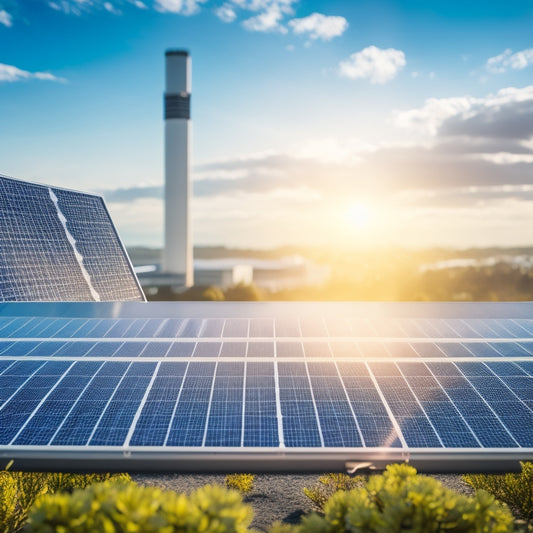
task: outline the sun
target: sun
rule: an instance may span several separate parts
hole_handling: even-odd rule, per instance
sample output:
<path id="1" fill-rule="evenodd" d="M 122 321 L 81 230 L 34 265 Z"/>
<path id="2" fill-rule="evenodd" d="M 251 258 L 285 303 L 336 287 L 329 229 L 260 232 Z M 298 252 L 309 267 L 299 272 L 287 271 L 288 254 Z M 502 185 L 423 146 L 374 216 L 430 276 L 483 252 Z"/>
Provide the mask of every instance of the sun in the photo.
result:
<path id="1" fill-rule="evenodd" d="M 370 225 L 372 217 L 372 212 L 370 208 L 366 205 L 357 203 L 349 206 L 346 212 L 346 219 L 349 225 L 355 228 L 362 229 L 366 228 Z"/>

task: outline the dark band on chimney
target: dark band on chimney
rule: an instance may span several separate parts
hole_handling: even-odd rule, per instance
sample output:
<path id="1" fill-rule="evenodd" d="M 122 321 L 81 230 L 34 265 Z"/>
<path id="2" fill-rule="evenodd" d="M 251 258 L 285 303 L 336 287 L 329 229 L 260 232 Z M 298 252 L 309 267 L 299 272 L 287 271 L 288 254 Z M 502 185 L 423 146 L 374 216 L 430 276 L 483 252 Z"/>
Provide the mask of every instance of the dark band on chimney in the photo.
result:
<path id="1" fill-rule="evenodd" d="M 179 93 L 177 94 L 165 94 L 164 109 L 164 116 L 165 120 L 178 118 L 183 119 L 190 119 L 190 105 L 191 95 L 188 93 Z"/>

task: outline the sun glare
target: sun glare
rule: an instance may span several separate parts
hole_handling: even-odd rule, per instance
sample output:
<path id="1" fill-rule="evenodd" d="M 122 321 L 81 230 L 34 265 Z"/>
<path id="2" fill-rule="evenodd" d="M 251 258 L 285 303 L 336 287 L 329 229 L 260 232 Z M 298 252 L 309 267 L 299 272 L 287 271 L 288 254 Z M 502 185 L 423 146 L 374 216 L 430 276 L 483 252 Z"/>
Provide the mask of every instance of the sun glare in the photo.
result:
<path id="1" fill-rule="evenodd" d="M 362 229 L 367 228 L 370 224 L 372 216 L 372 212 L 368 206 L 363 204 L 353 204 L 346 210 L 346 218 L 351 227 Z"/>

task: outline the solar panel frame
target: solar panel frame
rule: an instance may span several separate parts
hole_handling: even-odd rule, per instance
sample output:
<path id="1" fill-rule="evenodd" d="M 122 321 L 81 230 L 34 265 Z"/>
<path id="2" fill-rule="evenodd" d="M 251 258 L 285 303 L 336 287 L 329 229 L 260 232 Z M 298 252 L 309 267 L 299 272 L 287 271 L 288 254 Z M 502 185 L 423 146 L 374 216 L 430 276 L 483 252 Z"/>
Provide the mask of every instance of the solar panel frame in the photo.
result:
<path id="1" fill-rule="evenodd" d="M 533 407 L 528 385 L 533 378 L 533 358 L 527 349 L 515 356 L 502 350 L 498 357 L 461 353 L 447 357 L 447 346 L 484 344 L 484 337 L 434 339 L 427 332 L 442 331 L 448 320 L 464 320 L 467 332 L 495 320 L 502 324 L 533 323 L 533 304 L 229 303 L 2 303 L 0 309 L 0 385 L 10 378 L 11 388 L 0 387 L 0 414 L 10 407 L 12 427 L 0 431 L 0 467 L 14 458 L 16 469 L 192 471 L 337 471 L 369 461 L 378 469 L 391 462 L 409 461 L 422 471 L 518 471 L 520 461 L 533 459 Z M 438 341 L 438 352 L 400 354 L 362 351 L 337 357 L 329 346 L 338 343 L 429 346 Z M 507 347 L 531 340 L 528 329 L 521 326 L 504 338 L 491 337 L 490 342 L 504 343 Z M 319 330 L 316 337 L 302 336 L 301 317 L 307 324 L 323 322 L 329 335 Z M 366 321 L 367 337 L 346 336 L 345 324 Z M 415 332 L 419 337 L 381 337 L 376 330 L 398 335 L 397 323 L 410 324 L 404 334 Z M 329 347 L 316 353 L 294 352 L 289 345 L 304 346 L 308 342 Z M 230 324 L 235 336 L 223 336 L 222 320 Z M 326 325 L 340 319 L 339 337 Z M 252 346 L 252 351 L 231 352 L 236 345 Z M 84 442 L 73 437 L 73 427 L 84 433 Z M 173 347 L 187 347 L 181 353 Z M 204 421 L 197 426 L 195 416 Z"/>

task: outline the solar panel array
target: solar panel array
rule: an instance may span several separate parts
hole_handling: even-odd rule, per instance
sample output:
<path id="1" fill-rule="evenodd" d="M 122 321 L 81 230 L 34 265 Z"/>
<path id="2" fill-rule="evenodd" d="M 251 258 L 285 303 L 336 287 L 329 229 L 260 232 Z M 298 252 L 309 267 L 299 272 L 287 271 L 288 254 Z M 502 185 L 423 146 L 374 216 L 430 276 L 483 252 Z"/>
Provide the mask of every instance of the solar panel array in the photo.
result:
<path id="1" fill-rule="evenodd" d="M 25 182 L 0 176 L 0 301 L 143 301 L 144 297 L 130 263 L 107 211 L 103 199 L 98 196 Z"/>
<path id="2" fill-rule="evenodd" d="M 291 307 L 280 303 L 270 308 L 266 317 L 262 304 L 202 306 L 204 319 L 193 313 L 187 316 L 188 304 L 166 304 L 160 318 L 153 304 L 94 306 L 78 304 L 53 317 L 48 308 L 37 305 L 32 316 L 17 315 L 20 303 L 2 308 L 0 328 L 0 420 L 0 449 L 5 458 L 32 450 L 118 451 L 122 454 L 151 450 L 178 460 L 177 470 L 191 467 L 179 461 L 180 453 L 193 451 L 203 457 L 194 468 L 211 470 L 219 452 L 233 453 L 236 468 L 247 453 L 260 450 L 279 459 L 279 453 L 337 453 L 342 461 L 379 455 L 386 460 L 431 452 L 439 456 L 432 469 L 443 469 L 458 453 L 503 451 L 515 461 L 533 458 L 533 320 L 528 318 L 431 318 L 387 317 L 363 318 L 365 313 L 326 315 L 320 304 L 310 304 L 305 316 L 289 312 Z M 268 469 L 268 460 L 257 468 Z"/>

